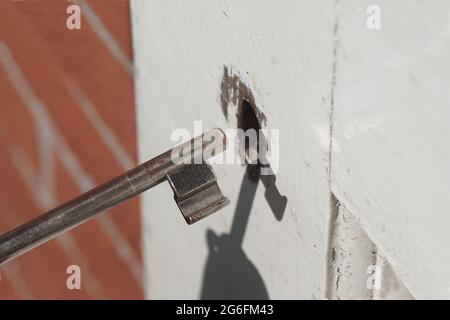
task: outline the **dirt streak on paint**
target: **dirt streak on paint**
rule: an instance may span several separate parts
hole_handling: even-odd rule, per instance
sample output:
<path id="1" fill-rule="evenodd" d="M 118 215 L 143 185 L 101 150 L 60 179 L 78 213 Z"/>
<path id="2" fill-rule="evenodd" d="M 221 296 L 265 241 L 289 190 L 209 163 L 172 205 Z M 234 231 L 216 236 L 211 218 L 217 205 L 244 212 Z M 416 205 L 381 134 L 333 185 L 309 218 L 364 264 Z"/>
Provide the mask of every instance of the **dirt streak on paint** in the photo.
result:
<path id="1" fill-rule="evenodd" d="M 231 104 L 237 107 L 241 105 L 243 101 L 247 101 L 251 106 L 253 110 L 256 115 L 260 125 L 266 125 L 267 120 L 264 114 L 256 105 L 254 96 L 252 91 L 241 79 L 238 75 L 233 73 L 231 67 L 223 66 L 223 74 L 220 86 L 221 91 L 220 98 L 222 110 L 225 117 L 228 120 L 229 111 L 228 108 L 230 104 Z M 239 120 L 239 107 L 236 114 Z M 238 122 L 238 126 L 245 127 L 240 125 Z"/>

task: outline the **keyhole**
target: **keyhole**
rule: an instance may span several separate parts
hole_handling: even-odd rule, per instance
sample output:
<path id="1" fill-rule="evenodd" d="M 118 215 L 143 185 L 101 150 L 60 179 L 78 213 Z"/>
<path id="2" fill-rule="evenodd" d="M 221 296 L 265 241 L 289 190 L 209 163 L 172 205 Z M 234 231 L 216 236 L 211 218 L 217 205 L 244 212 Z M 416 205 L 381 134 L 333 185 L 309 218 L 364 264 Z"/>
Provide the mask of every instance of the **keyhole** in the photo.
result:
<path id="1" fill-rule="evenodd" d="M 244 139 L 239 143 L 244 143 L 246 162 L 249 167 L 249 178 L 253 181 L 257 181 L 259 177 L 260 171 L 259 159 L 256 163 L 249 164 L 247 160 L 250 152 L 256 152 L 258 155 L 259 141 L 259 135 L 261 126 L 254 109 L 250 102 L 244 99 L 242 99 L 238 107 L 237 118 L 237 122 L 238 128 L 243 130 L 245 134 L 249 130 L 253 129 L 256 135 L 256 139 L 250 139 L 248 135 L 244 135 Z"/>

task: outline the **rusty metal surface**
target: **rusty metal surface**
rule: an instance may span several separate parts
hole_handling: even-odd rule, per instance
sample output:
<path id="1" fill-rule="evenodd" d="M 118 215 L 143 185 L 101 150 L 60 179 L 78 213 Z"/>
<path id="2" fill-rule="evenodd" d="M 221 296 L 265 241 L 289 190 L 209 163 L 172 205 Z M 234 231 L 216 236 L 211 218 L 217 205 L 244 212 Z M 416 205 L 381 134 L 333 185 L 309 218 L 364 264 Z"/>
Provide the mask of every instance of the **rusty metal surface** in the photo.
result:
<path id="1" fill-rule="evenodd" d="M 148 189 L 168 179 L 175 195 L 175 199 L 187 223 L 191 224 L 215 212 L 229 203 L 228 199 L 223 196 L 217 184 L 215 176 L 210 165 L 205 162 L 208 155 L 202 152 L 211 144 L 203 137 L 208 136 L 221 137 L 220 141 L 215 141 L 221 148 L 216 150 L 220 152 L 226 148 L 226 138 L 224 132 L 219 129 L 212 129 L 204 134 L 182 144 L 142 164 L 111 180 L 48 212 L 16 228 L 0 237 L 0 265 L 44 243 L 90 219 L 102 211 L 139 194 Z M 173 150 L 183 150 L 183 148 L 190 151 L 182 156 L 182 161 L 172 161 Z M 197 158 L 202 155 L 202 161 L 198 164 L 191 164 Z"/>

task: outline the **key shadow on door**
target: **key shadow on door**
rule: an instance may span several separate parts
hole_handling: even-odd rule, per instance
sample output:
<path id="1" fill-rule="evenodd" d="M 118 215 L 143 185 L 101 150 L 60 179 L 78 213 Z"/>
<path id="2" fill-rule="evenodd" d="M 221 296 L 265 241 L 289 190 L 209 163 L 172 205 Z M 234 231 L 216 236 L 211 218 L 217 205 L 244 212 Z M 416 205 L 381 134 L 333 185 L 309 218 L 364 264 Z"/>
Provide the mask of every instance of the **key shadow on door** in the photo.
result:
<path id="1" fill-rule="evenodd" d="M 278 221 L 282 219 L 287 203 L 286 196 L 281 196 L 275 185 L 276 175 L 259 175 L 260 168 L 256 165 L 248 165 L 243 177 L 230 233 L 219 235 L 209 229 L 206 234 L 206 239 L 209 249 L 209 255 L 205 266 L 201 299 L 269 299 L 269 295 L 263 279 L 254 263 L 248 258 L 242 247 L 242 243 L 259 182 L 261 181 L 265 188 L 265 196 L 273 213 Z"/>

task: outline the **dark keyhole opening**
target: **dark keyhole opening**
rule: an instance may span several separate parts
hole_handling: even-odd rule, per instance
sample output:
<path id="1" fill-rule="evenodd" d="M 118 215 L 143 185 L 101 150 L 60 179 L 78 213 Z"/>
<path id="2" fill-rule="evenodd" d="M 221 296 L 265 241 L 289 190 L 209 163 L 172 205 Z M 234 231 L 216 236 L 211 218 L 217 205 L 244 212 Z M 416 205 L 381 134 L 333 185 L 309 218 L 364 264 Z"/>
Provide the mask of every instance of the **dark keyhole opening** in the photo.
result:
<path id="1" fill-rule="evenodd" d="M 259 180 L 260 168 L 259 158 L 257 163 L 252 164 L 248 164 L 247 159 L 250 150 L 255 151 L 259 154 L 259 135 L 261 127 L 260 123 L 253 107 L 249 101 L 242 99 L 238 107 L 237 118 L 237 122 L 238 128 L 243 130 L 245 134 L 246 131 L 250 129 L 256 130 L 255 131 L 257 139 L 251 139 L 246 135 L 244 135 L 244 139 L 239 143 L 244 143 L 245 149 L 246 162 L 249 167 L 249 171 L 248 171 L 250 180 L 255 181 Z"/>

